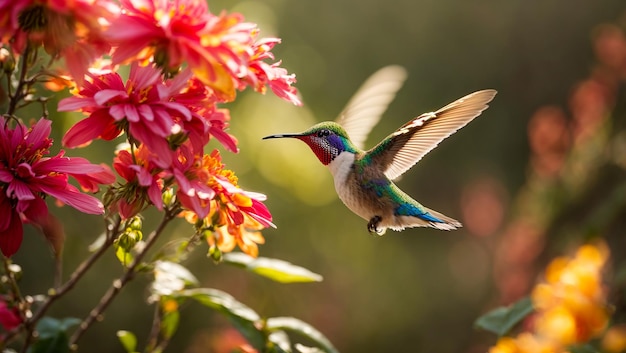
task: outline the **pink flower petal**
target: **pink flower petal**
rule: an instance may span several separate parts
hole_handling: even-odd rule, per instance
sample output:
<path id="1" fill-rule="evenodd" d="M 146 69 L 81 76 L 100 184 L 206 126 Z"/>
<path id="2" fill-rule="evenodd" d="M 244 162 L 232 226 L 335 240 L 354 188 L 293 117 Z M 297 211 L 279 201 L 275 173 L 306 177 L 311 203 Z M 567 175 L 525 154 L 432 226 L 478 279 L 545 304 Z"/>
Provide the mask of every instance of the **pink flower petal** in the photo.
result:
<path id="1" fill-rule="evenodd" d="M 0 303 L 0 323 L 5 331 L 10 331 L 19 326 L 22 322 L 22 321 L 15 308 L 9 308 L 6 303 L 2 300 Z"/>
<path id="2" fill-rule="evenodd" d="M 109 113 L 113 119 L 117 121 L 121 121 L 126 118 L 126 115 L 125 104 L 118 104 L 109 108 Z"/>
<path id="3" fill-rule="evenodd" d="M 11 214 L 13 211 L 11 204 L 8 198 L 6 197 L 4 192 L 0 192 L 0 215 L 4 215 L 0 217 L 0 233 L 4 231 L 8 228 L 10 224 L 11 218 L 7 216 Z"/>
<path id="4" fill-rule="evenodd" d="M 23 227 L 22 222 L 18 213 L 13 211 L 12 211 L 7 214 L 2 215 L 9 219 L 9 225 L 4 231 L 0 231 L 0 250 L 5 256 L 10 257 L 17 252 L 21 244 L 23 236 Z"/>
<path id="5" fill-rule="evenodd" d="M 63 145 L 71 148 L 80 146 L 90 142 L 104 134 L 105 132 L 113 127 L 115 130 L 114 124 L 114 120 L 109 116 L 105 114 L 98 114 L 94 113 L 89 117 L 77 123 L 68 130 L 62 140 Z"/>
<path id="6" fill-rule="evenodd" d="M 135 106 L 130 104 L 125 104 L 123 105 L 124 111 L 124 115 L 127 120 L 131 123 L 139 122 L 141 120 L 139 115 Z"/>
<path id="7" fill-rule="evenodd" d="M 35 199 L 35 196 L 29 185 L 21 180 L 16 178 L 11 182 L 7 188 L 6 193 L 8 197 L 13 198 L 20 200 L 30 200 Z"/>
<path id="8" fill-rule="evenodd" d="M 46 193 L 71 206 L 84 213 L 91 214 L 104 214 L 104 206 L 98 199 L 92 196 L 80 193 L 76 188 L 68 184 L 66 189 L 61 190 L 56 188 L 51 188 L 45 185 L 41 185 L 41 190 Z"/>
<path id="9" fill-rule="evenodd" d="M 148 195 L 151 201 L 158 210 L 162 210 L 163 208 L 163 203 L 162 192 L 156 183 L 152 183 L 148 189 Z"/>
<path id="10" fill-rule="evenodd" d="M 25 219 L 38 225 L 42 225 L 47 221 L 49 212 L 48 213 L 48 208 L 45 202 L 42 198 L 38 197 L 28 203 L 28 206 L 23 212 Z"/>
<path id="11" fill-rule="evenodd" d="M 94 94 L 94 100 L 97 105 L 104 106 L 111 101 L 117 98 L 124 99 L 124 100 L 128 98 L 128 94 L 124 91 L 109 89 L 103 89 Z"/>

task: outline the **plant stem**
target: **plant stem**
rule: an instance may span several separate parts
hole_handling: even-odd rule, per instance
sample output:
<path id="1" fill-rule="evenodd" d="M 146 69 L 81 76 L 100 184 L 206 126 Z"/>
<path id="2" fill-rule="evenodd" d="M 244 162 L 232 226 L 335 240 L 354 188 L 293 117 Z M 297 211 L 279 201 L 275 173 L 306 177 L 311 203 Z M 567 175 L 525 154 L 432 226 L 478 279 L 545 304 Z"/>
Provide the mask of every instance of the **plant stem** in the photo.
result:
<path id="1" fill-rule="evenodd" d="M 155 305 L 155 309 L 154 313 L 152 326 L 151 331 L 148 338 L 145 350 L 147 352 L 153 352 L 158 342 L 158 337 L 160 332 L 161 318 L 160 306 L 158 302 Z"/>
<path id="2" fill-rule="evenodd" d="M 17 281 L 13 272 L 10 268 L 10 259 L 3 255 L 3 262 L 4 270 L 8 280 L 13 298 L 11 298 L 21 304 L 23 301 L 19 288 Z M 22 310 L 20 310 L 20 314 L 23 315 Z M 22 319 L 26 319 L 23 316 Z"/>
<path id="3" fill-rule="evenodd" d="M 17 108 L 17 104 L 24 98 L 24 87 L 26 84 L 26 77 L 28 69 L 28 63 L 31 50 L 31 46 L 27 44 L 24 50 L 24 52 L 20 60 L 20 66 L 21 64 L 19 75 L 20 75 L 15 92 L 10 98 L 9 106 L 7 112 L 7 116 L 12 116 L 15 112 Z"/>
<path id="4" fill-rule="evenodd" d="M 29 319 L 25 321 L 23 325 L 12 330 L 4 337 L 5 342 L 9 342 L 22 328 L 26 327 L 26 342 L 23 347 L 27 347 L 37 322 L 42 318 L 54 302 L 72 289 L 76 284 L 92 266 L 106 251 L 113 243 L 119 232 L 119 227 L 121 223 L 121 219 L 117 217 L 116 221 L 107 228 L 106 233 L 106 239 L 104 244 L 88 258 L 82 262 L 72 274 L 67 282 L 63 285 L 56 289 L 51 289 L 47 299 L 39 308 L 37 312 Z"/>
<path id="5" fill-rule="evenodd" d="M 147 239 L 144 248 L 135 257 L 133 261 L 123 274 L 117 279 L 113 281 L 112 285 L 102 297 L 99 303 L 81 323 L 79 327 L 70 338 L 70 347 L 73 351 L 77 349 L 76 343 L 85 332 L 94 322 L 100 318 L 102 314 L 116 297 L 124 286 L 135 277 L 137 268 L 141 263 L 148 251 L 154 244 L 159 236 L 163 231 L 168 223 L 178 214 L 178 208 L 174 207 L 165 211 L 163 218 L 157 228 L 151 232 Z"/>
<path id="6" fill-rule="evenodd" d="M 17 307 L 19 308 L 18 312 L 20 316 L 20 320 L 23 322 L 27 322 L 31 314 L 30 309 L 30 305 L 26 302 L 22 296 L 14 273 L 10 267 L 10 259 L 3 255 L 3 262 L 4 270 L 9 282 L 13 302 L 17 303 Z M 26 336 L 25 343 L 22 352 L 25 352 L 25 348 L 28 344 L 30 340 L 30 336 Z M 8 338 L 4 338 L 4 342 L 8 342 Z M 30 326 L 26 325 L 27 329 Z"/>

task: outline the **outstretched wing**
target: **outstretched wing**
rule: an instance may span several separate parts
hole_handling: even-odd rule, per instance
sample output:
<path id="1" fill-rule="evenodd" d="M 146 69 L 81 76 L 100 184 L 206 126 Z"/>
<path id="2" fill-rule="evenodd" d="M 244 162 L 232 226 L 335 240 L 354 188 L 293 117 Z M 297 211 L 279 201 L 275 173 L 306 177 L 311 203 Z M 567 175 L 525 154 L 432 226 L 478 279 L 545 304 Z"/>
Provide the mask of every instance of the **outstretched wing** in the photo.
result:
<path id="1" fill-rule="evenodd" d="M 381 69 L 376 72 L 366 80 L 349 101 L 336 120 L 347 132 L 351 140 L 357 147 L 362 148 L 368 135 L 373 127 L 378 123 L 382 115 L 387 108 L 389 104 L 393 99 L 405 80 L 407 75 L 405 69 L 399 66 L 388 66 Z"/>
<path id="2" fill-rule="evenodd" d="M 480 115 L 482 111 L 488 108 L 488 103 L 492 100 L 497 92 L 490 89 L 475 92 L 457 100 L 434 112 L 425 113 L 410 121 L 397 130 L 372 149 L 367 152 L 373 163 L 381 165 L 387 177 L 392 180 L 400 176 L 420 160 L 443 140 L 464 126 L 476 117 Z"/>

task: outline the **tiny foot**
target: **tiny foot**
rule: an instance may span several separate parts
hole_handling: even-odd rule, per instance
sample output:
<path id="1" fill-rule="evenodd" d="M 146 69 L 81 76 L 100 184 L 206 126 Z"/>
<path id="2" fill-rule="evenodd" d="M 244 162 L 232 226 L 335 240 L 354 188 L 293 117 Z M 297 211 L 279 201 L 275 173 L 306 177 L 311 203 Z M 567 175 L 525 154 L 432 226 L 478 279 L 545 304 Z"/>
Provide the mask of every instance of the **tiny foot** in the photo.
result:
<path id="1" fill-rule="evenodd" d="M 368 230 L 370 233 L 374 233 L 378 235 L 380 235 L 384 234 L 385 230 L 386 229 L 379 229 L 378 226 L 381 221 L 382 221 L 382 217 L 378 216 L 373 216 L 368 223 Z"/>

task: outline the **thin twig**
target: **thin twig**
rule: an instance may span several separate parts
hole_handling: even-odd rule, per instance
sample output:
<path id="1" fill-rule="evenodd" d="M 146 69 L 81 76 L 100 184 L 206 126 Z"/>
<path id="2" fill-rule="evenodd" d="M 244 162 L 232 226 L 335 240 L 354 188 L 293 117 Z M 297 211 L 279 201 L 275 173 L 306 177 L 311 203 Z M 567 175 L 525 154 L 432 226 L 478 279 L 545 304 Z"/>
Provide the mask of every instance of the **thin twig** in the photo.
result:
<path id="1" fill-rule="evenodd" d="M 51 293 L 48 299 L 35 315 L 34 314 L 33 319 L 37 319 L 41 317 L 52 303 L 53 302 L 73 288 L 76 284 L 91 267 L 108 249 L 113 243 L 119 232 L 119 227 L 121 223 L 121 218 L 117 217 L 116 221 L 108 230 L 107 228 L 105 243 L 87 259 L 82 263 L 77 268 L 72 274 L 66 283 L 53 293 Z"/>
<path id="2" fill-rule="evenodd" d="M 59 288 L 62 284 L 63 276 L 63 269 L 62 256 L 55 254 L 54 259 L 55 266 L 54 273 L 54 286 L 55 288 Z"/>
<path id="3" fill-rule="evenodd" d="M 145 351 L 148 352 L 153 352 L 154 348 L 158 343 L 158 339 L 160 331 L 161 319 L 161 311 L 159 303 L 155 303 L 155 309 L 154 313 L 152 326 L 150 334 L 148 338 Z"/>
<path id="4" fill-rule="evenodd" d="M 6 256 L 2 256 L 4 269 L 10 285 L 13 298 L 12 297 L 13 301 L 18 303 L 20 318 L 22 322 L 27 322 L 29 315 L 30 308 L 25 302 L 20 292 L 19 287 L 15 278 L 14 272 L 10 269 L 10 260 Z M 30 337 L 26 336 L 24 345 L 21 352 L 26 352 L 26 347 L 30 341 Z M 27 324 L 26 327 L 30 327 Z"/>
<path id="5" fill-rule="evenodd" d="M 24 50 L 24 54 L 22 55 L 20 65 L 21 65 L 20 70 L 18 83 L 14 94 L 11 98 L 9 103 L 9 107 L 7 111 L 7 115 L 11 116 L 15 113 L 18 102 L 24 97 L 24 85 L 27 83 L 26 76 L 28 69 L 28 62 L 31 50 L 31 46 L 27 44 Z"/>
<path id="6" fill-rule="evenodd" d="M 163 352 L 169 343 L 170 342 L 170 338 L 166 337 L 164 337 L 160 342 L 154 349 L 155 350 L 151 351 L 152 353 L 159 352 L 157 353 Z"/>
<path id="7" fill-rule="evenodd" d="M 21 303 L 23 301 L 17 281 L 13 272 L 10 268 L 10 259 L 3 255 L 2 254 L 4 270 L 8 279 L 11 290 L 11 293 L 13 297 L 12 299 Z M 21 309 L 20 312 L 21 314 Z"/>
<path id="8" fill-rule="evenodd" d="M 82 262 L 72 274 L 67 282 L 57 289 L 51 289 L 49 295 L 44 303 L 39 308 L 35 314 L 22 325 L 8 332 L 4 339 L 7 343 L 26 326 L 27 340 L 31 336 L 36 324 L 45 314 L 54 302 L 70 291 L 92 266 L 106 251 L 113 243 L 118 234 L 121 221 L 120 217 L 117 217 L 116 221 L 106 229 L 106 239 L 104 244 L 88 258 Z M 26 343 L 23 347 L 27 347 Z"/>
<path id="9" fill-rule="evenodd" d="M 135 277 L 137 268 L 141 263 L 148 251 L 154 244 L 159 236 L 164 230 L 166 226 L 178 213 L 178 208 L 174 209 L 169 209 L 165 211 L 162 221 L 155 230 L 151 232 L 147 239 L 144 248 L 135 257 L 133 261 L 123 274 L 117 279 L 113 281 L 112 285 L 102 297 L 98 304 L 82 322 L 79 327 L 70 338 L 70 346 L 73 351 L 77 349 L 76 343 L 85 332 L 94 322 L 100 318 L 102 314 L 116 297 L 124 286 Z"/>

